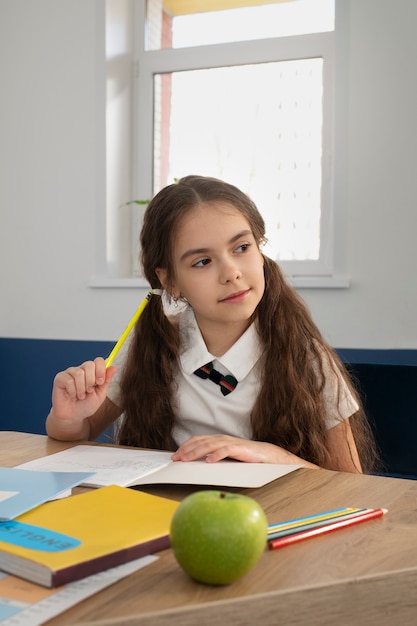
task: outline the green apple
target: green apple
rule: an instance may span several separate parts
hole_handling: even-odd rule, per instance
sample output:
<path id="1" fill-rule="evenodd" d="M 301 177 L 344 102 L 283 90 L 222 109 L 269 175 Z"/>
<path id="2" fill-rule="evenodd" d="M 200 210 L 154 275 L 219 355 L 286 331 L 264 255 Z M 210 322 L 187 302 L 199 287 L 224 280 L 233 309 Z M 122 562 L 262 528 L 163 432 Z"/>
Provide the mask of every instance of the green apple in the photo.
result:
<path id="1" fill-rule="evenodd" d="M 265 549 L 267 542 L 267 518 L 262 508 L 252 497 L 221 491 L 207 490 L 193 493 L 184 499 L 175 512 L 171 523 L 170 534 L 171 547 L 179 564 L 187 574 L 197 581 L 214 585 L 223 585 L 228 584 L 242 577 L 257 563 Z"/>

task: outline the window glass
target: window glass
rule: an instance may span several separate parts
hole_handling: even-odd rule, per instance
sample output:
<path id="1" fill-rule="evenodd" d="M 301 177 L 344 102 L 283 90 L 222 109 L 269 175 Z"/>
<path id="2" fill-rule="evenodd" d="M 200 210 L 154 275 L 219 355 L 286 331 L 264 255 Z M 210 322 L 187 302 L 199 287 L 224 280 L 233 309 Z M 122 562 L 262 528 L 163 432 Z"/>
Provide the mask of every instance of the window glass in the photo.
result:
<path id="1" fill-rule="evenodd" d="M 279 2 L 226 0 L 222 1 L 204 0 L 148 0 L 145 39 L 146 50 L 154 50 L 164 48 L 175 48 L 279 37 L 330 31 L 334 29 L 334 0 L 288 0 Z"/>
<path id="2" fill-rule="evenodd" d="M 318 259 L 320 248 L 322 129 L 322 58 L 187 71 L 155 76 L 156 123 L 154 129 L 154 192 L 184 175 L 192 173 L 214 176 L 235 184 L 251 196 L 263 214 L 266 224 L 271 256 L 277 259 L 294 260 Z"/>

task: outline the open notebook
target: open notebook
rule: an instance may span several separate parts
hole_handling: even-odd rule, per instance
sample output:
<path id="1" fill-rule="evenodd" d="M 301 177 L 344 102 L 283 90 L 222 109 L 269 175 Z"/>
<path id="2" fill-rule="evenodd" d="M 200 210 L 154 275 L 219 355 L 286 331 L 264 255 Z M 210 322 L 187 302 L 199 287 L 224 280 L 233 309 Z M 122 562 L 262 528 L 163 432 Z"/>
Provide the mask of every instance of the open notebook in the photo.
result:
<path id="1" fill-rule="evenodd" d="M 94 475 L 82 483 L 86 486 L 99 487 L 115 484 L 121 486 L 129 486 L 155 484 L 186 484 L 249 488 L 260 487 L 298 469 L 301 465 L 266 464 L 260 463 L 245 463 L 227 460 L 211 464 L 204 461 L 184 462 L 172 462 L 170 452 L 103 446 L 85 445 L 81 444 L 58 453 L 40 458 L 18 466 L 19 468 L 40 471 L 67 471 L 90 472 Z"/>

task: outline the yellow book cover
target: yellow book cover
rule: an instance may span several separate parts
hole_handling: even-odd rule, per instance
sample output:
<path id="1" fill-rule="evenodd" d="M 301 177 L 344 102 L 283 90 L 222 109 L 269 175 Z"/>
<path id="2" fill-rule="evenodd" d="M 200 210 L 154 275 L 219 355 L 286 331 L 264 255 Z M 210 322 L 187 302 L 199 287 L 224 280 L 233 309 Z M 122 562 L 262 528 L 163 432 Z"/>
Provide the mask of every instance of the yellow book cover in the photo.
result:
<path id="1" fill-rule="evenodd" d="M 123 487 L 112 485 L 70 497 L 45 503 L 12 520 L 0 522 L 0 570 L 48 587 L 56 587 L 169 547 L 169 530 L 172 517 L 179 503 L 172 500 Z"/>

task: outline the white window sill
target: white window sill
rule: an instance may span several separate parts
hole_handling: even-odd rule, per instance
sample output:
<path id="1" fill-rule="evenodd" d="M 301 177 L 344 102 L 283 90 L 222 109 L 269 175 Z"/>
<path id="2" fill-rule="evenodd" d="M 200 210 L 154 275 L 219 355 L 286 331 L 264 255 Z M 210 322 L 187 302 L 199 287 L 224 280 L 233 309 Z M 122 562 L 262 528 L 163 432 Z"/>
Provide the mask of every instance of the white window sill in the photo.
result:
<path id="1" fill-rule="evenodd" d="M 335 289 L 345 289 L 350 287 L 350 278 L 345 275 L 336 275 L 334 276 L 286 276 L 289 283 L 294 287 L 298 289 L 307 288 L 305 289 L 313 288 L 328 289 L 326 288 Z"/>
<path id="2" fill-rule="evenodd" d="M 345 289 L 350 287 L 350 280 L 348 276 L 340 275 L 342 276 L 286 276 L 288 282 L 294 287 L 298 289 Z M 145 279 L 141 278 L 118 278 L 102 277 L 96 276 L 91 279 L 89 283 L 89 288 L 94 288 L 109 289 L 113 288 L 117 289 L 121 288 L 126 289 L 149 288 L 149 285 Z"/>
<path id="3" fill-rule="evenodd" d="M 149 284 L 145 279 L 141 278 L 117 278 L 102 276 L 95 276 L 90 279 L 88 286 L 91 288 L 104 288 L 102 289 L 113 288 L 133 289 L 136 288 L 149 288 Z"/>

